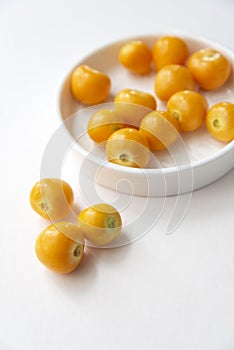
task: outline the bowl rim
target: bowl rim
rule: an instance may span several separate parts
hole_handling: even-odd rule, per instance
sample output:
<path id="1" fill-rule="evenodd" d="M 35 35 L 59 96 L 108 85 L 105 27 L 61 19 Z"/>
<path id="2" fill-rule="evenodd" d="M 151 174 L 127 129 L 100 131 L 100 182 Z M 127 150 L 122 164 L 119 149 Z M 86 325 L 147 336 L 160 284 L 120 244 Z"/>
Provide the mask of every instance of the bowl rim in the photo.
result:
<path id="1" fill-rule="evenodd" d="M 90 52 L 85 55 L 68 70 L 65 71 L 58 83 L 56 97 L 56 109 L 61 125 L 65 125 L 68 120 L 76 115 L 79 111 L 73 114 L 64 121 L 61 111 L 61 98 L 64 86 L 68 78 L 77 65 L 89 58 L 89 57 L 109 48 L 114 45 L 119 45 L 132 40 L 153 40 L 166 35 L 179 36 L 184 40 L 188 40 L 209 46 L 213 46 L 225 54 L 232 60 L 234 66 L 234 52 L 230 49 L 220 43 L 207 38 L 196 35 L 189 35 L 179 31 L 171 31 L 167 32 L 159 32 L 152 34 L 143 34 L 131 36 L 109 42 Z M 162 173 L 167 174 L 173 174 L 182 171 L 190 171 L 196 168 L 204 166 L 217 160 L 227 154 L 234 149 L 234 139 L 226 144 L 220 149 L 211 155 L 198 160 L 192 161 L 188 164 L 184 164 L 172 167 L 148 168 L 135 168 L 127 167 L 108 162 L 105 163 L 105 167 L 113 171 L 131 175 L 140 176 L 142 175 L 142 171 L 144 171 L 145 175 L 152 176 L 161 175 Z M 65 126 L 68 136 L 72 143 L 75 143 L 75 149 L 85 157 L 89 156 L 89 160 L 99 166 L 103 165 L 104 160 L 94 155 L 79 145 L 66 126 Z M 87 108 L 84 106 L 83 110 Z"/>

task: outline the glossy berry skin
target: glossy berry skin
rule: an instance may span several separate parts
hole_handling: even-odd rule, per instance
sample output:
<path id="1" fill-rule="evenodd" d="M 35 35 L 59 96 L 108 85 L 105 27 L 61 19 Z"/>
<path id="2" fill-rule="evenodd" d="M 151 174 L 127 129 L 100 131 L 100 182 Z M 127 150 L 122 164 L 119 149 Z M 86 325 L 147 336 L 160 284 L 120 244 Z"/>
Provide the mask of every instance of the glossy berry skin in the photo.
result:
<path id="1" fill-rule="evenodd" d="M 172 144 L 177 140 L 179 133 L 179 126 L 177 121 L 172 115 L 172 114 L 167 111 L 155 111 L 146 115 L 143 119 L 140 125 L 140 132 L 147 138 L 151 151 L 157 151 L 162 150 L 166 148 Z"/>
<path id="2" fill-rule="evenodd" d="M 83 210 L 78 216 L 78 225 L 81 231 L 88 240 L 93 243 L 97 245 L 103 245 L 111 242 L 115 240 L 119 235 L 121 231 L 122 227 L 122 220 L 120 215 L 118 211 L 112 206 L 108 204 L 104 203 L 100 203 L 89 207 Z"/>
<path id="3" fill-rule="evenodd" d="M 156 75 L 154 87 L 156 95 L 162 100 L 166 101 L 175 93 L 184 90 L 194 90 L 195 85 L 193 77 L 190 71 L 186 67 L 179 65 L 175 64 L 171 64 L 166 66 L 159 70 L 159 71 Z"/>
<path id="4" fill-rule="evenodd" d="M 94 105 L 104 101 L 107 97 L 110 91 L 111 85 L 111 81 L 109 76 L 87 65 L 81 65 L 74 69 L 71 75 L 71 91 L 74 97 L 79 101 L 86 105 Z"/>
<path id="5" fill-rule="evenodd" d="M 129 70 L 134 73 L 141 74 L 145 74 L 149 72 L 151 67 L 152 57 L 151 49 L 142 41 L 140 40 L 136 40 L 125 44 L 121 48 L 119 52 L 119 60 L 122 65 Z"/>
<path id="6" fill-rule="evenodd" d="M 123 116 L 119 113 L 117 111 L 105 109 L 100 109 L 91 116 L 88 123 L 88 133 L 90 137 L 94 142 L 99 143 L 105 142 L 111 135 L 113 132 L 117 130 L 125 127 L 125 120 Z"/>
<path id="7" fill-rule="evenodd" d="M 62 274 L 66 274 L 71 272 L 77 268 L 81 262 L 83 257 L 84 249 L 84 240 L 83 235 L 81 231 L 78 226 L 67 222 L 58 222 L 58 223 L 50 225 L 41 232 L 38 236 L 36 240 L 35 247 L 35 252 L 37 257 L 42 264 L 46 267 L 54 272 Z"/>
<path id="8" fill-rule="evenodd" d="M 206 118 L 206 122 L 207 128 L 211 135 L 218 140 L 224 142 L 229 142 L 233 140 L 234 140 L 234 104 L 229 102 L 220 102 L 211 107 L 208 112 Z"/>
<path id="9" fill-rule="evenodd" d="M 132 128 L 125 128 L 117 131 L 113 133 L 107 141 L 106 146 L 106 153 L 108 161 L 119 165 L 138 168 L 143 168 L 147 166 L 150 157 L 149 146 L 148 142 L 146 138 L 139 130 Z"/>
<path id="10" fill-rule="evenodd" d="M 208 106 L 208 104 L 204 96 L 198 92 L 185 90 L 176 93 L 170 97 L 167 103 L 167 109 L 174 117 L 178 121 L 181 131 L 193 131 L 199 128 L 205 120 Z"/>
<path id="11" fill-rule="evenodd" d="M 231 71 L 231 65 L 227 58 L 223 54 L 216 50 L 212 49 L 203 49 L 198 51 L 197 51 L 191 55 L 188 61 L 187 65 L 197 83 L 199 84 L 202 89 L 207 90 L 212 90 L 220 88 L 227 80 L 230 75 Z"/>
<path id="12" fill-rule="evenodd" d="M 115 106 L 116 111 L 123 115 L 128 124 L 138 127 L 143 116 L 153 110 L 157 109 L 157 103 L 155 97 L 151 94 L 147 92 L 139 90 L 133 89 L 123 89 L 117 93 L 114 100 Z"/>
<path id="13" fill-rule="evenodd" d="M 163 36 L 156 41 L 153 47 L 153 60 L 155 67 L 157 71 L 164 67 L 165 66 L 171 64 L 177 64 L 184 65 L 187 58 L 188 58 L 189 54 L 189 50 L 187 45 L 184 40 L 178 37 L 174 36 Z"/>
<path id="14" fill-rule="evenodd" d="M 71 209 L 73 203 L 74 197 L 73 191 L 70 185 L 66 181 L 55 178 L 46 178 L 37 182 L 33 187 L 30 193 L 30 203 L 33 210 L 39 214 L 43 218 L 51 221 L 51 222 L 60 220 L 64 218 L 68 213 Z"/>

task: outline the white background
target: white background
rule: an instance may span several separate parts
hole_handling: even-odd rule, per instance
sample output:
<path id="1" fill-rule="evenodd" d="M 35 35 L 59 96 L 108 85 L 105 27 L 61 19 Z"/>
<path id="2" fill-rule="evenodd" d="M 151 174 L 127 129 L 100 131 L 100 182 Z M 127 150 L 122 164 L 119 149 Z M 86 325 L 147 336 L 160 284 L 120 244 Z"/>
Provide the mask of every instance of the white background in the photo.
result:
<path id="1" fill-rule="evenodd" d="M 134 1 L 86 0 L 82 1 L 52 0 L 29 1 L 0 0 L 0 108 L 1 176 L 0 277 L 0 350 L 45 350 L 106 349 L 215 350 L 234 350 L 234 170 L 214 184 L 193 193 L 189 209 L 181 224 L 173 234 L 166 235 L 167 222 L 174 203 L 174 198 L 168 198 L 159 221 L 151 231 L 141 239 L 125 247 L 111 250 L 97 249 L 87 249 L 87 256 L 77 271 L 67 276 L 56 275 L 46 270 L 37 260 L 34 254 L 34 243 L 37 235 L 46 223 L 31 210 L 28 200 L 30 189 L 40 176 L 40 162 L 48 140 L 59 124 L 55 106 L 57 89 L 64 73 L 85 55 L 103 45 L 124 37 L 162 32 L 181 31 L 187 34 L 204 36 L 234 50 L 234 2 L 230 0 L 191 1 L 146 0 L 138 2 Z M 162 201 L 155 199 L 155 207 L 160 206 Z"/>

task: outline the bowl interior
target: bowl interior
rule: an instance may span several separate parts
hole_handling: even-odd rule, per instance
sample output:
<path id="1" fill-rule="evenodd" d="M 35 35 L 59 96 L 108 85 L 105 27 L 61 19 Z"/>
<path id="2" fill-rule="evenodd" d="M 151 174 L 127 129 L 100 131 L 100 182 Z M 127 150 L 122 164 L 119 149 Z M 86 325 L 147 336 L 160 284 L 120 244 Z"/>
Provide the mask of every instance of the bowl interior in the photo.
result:
<path id="1" fill-rule="evenodd" d="M 130 88 L 137 89 L 149 92 L 154 95 L 153 86 L 156 73 L 153 68 L 149 74 L 143 76 L 139 76 L 131 73 L 121 66 L 118 60 L 118 54 L 122 45 L 130 40 L 139 39 L 143 40 L 152 48 L 158 36 L 147 36 L 128 39 L 111 44 L 91 54 L 78 62 L 77 65 L 86 64 L 94 68 L 104 72 L 110 76 L 112 84 L 111 93 L 106 101 L 105 108 L 112 108 L 114 97 L 122 88 Z M 174 146 L 172 151 L 166 150 L 152 154 L 150 163 L 148 167 L 152 169 L 161 168 L 172 168 L 189 164 L 191 165 L 209 160 L 224 152 L 230 148 L 230 144 L 221 143 L 213 138 L 206 129 L 204 124 L 199 130 L 189 133 L 183 133 L 178 143 Z M 59 94 L 58 108 L 61 120 L 65 125 L 73 140 L 77 140 L 73 145 L 84 155 L 92 153 L 94 156 L 94 160 L 103 164 L 106 159 L 104 146 L 96 145 L 89 137 L 87 133 L 87 124 L 90 117 L 93 112 L 103 107 L 103 105 L 97 105 L 92 107 L 88 107 L 78 102 L 71 93 L 70 86 L 70 79 L 71 73 L 75 67 L 73 67 L 68 73 L 63 81 Z M 225 85 L 214 91 L 201 91 L 206 98 L 210 107 L 218 102 L 225 101 L 233 102 L 234 90 L 234 55 L 232 52 L 218 44 L 204 39 L 181 36 L 186 42 L 191 53 L 203 48 L 210 47 L 218 50 L 224 53 L 232 63 L 232 73 Z M 166 104 L 156 97 L 158 109 L 166 109 Z M 178 160 L 176 153 L 185 155 Z M 198 86 L 196 91 L 200 92 Z"/>

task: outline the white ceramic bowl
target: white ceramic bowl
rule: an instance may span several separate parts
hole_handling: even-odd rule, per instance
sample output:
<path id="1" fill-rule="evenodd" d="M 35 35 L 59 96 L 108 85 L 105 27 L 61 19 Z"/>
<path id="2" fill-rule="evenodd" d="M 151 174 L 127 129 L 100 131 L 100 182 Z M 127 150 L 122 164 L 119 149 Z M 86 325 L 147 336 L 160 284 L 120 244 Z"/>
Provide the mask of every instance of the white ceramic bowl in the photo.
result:
<path id="1" fill-rule="evenodd" d="M 64 125 L 66 132 L 70 138 L 72 152 L 78 155 L 78 160 L 81 164 L 80 171 L 99 184 L 121 192 L 144 196 L 169 196 L 189 192 L 207 185 L 220 178 L 234 167 L 234 141 L 226 144 L 218 141 L 211 137 L 206 129 L 205 125 L 195 132 L 184 134 L 174 146 L 169 151 L 164 151 L 152 154 L 149 168 L 145 169 L 130 168 L 113 164 L 106 161 L 104 146 L 95 145 L 87 134 L 87 123 L 93 111 L 100 109 L 100 105 L 87 108 L 75 100 L 71 93 L 70 86 L 70 75 L 75 67 L 71 67 L 65 76 L 60 87 L 58 95 L 58 111 L 60 120 Z M 107 102 L 111 108 L 115 93 L 124 88 L 133 88 L 153 93 L 153 85 L 155 74 L 153 68 L 151 73 L 144 76 L 139 76 L 131 73 L 121 66 L 118 60 L 118 53 L 121 46 L 128 41 L 136 39 L 144 40 L 151 48 L 158 37 L 162 34 L 133 38 L 129 38 L 108 45 L 78 61 L 76 65 L 85 64 L 89 65 L 108 74 L 112 82 L 111 94 Z M 234 102 L 234 74 L 232 69 L 231 76 L 223 87 L 215 91 L 203 92 L 210 106 L 218 102 L 225 101 Z M 201 38 L 196 38 L 180 35 L 186 42 L 191 53 L 199 49 L 209 47 L 219 50 L 228 58 L 234 67 L 234 54 L 228 49 L 217 43 Z M 157 98 L 158 109 L 165 109 L 165 104 Z"/>

